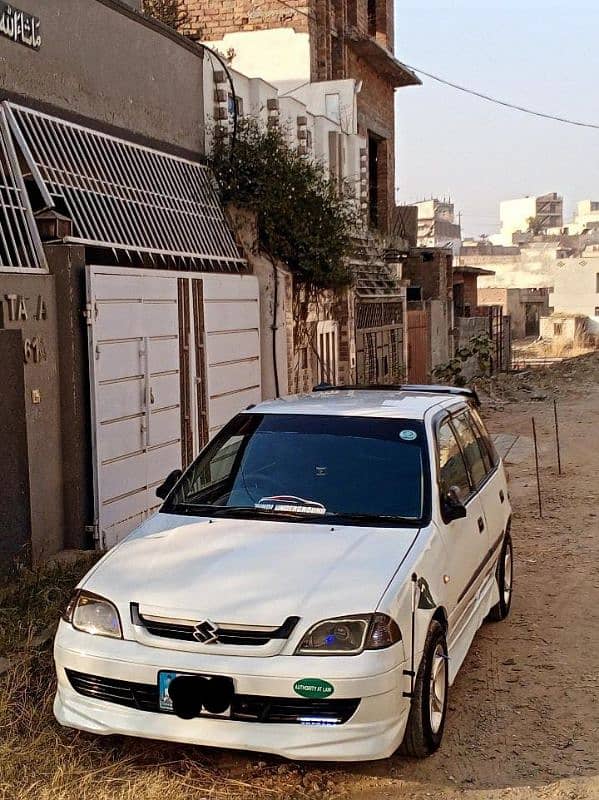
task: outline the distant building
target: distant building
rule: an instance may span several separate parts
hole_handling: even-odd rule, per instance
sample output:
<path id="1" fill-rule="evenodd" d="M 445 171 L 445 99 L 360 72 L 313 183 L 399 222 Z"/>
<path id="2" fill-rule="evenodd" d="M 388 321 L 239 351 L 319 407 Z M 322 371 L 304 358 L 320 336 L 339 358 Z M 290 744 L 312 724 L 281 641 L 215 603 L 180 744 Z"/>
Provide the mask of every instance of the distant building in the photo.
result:
<path id="1" fill-rule="evenodd" d="M 545 288 L 515 288 L 493 287 L 491 288 L 478 288 L 477 301 L 479 306 L 492 306 L 501 305 L 504 316 L 510 316 L 512 339 L 518 339 L 539 335 L 541 317 L 547 316 L 549 312 L 549 290 Z"/>
<path id="2" fill-rule="evenodd" d="M 585 231 L 599 230 L 599 201 L 587 200 L 582 200 L 577 203 L 577 210 L 572 223 L 568 225 L 568 233 L 573 234 L 579 234 Z"/>
<path id="3" fill-rule="evenodd" d="M 414 204 L 418 210 L 418 247 L 434 247 L 451 248 L 455 256 L 459 255 L 461 246 L 461 225 L 455 222 L 454 204 L 445 200 L 431 199 Z"/>
<path id="4" fill-rule="evenodd" d="M 583 258 L 573 258 L 562 261 L 554 279 L 554 285 L 550 303 L 555 313 L 582 314 L 589 319 L 591 332 L 599 332 L 599 256 Z"/>
<path id="5" fill-rule="evenodd" d="M 554 192 L 540 196 L 520 198 L 501 202 L 500 207 L 501 233 L 491 237 L 493 244 L 511 246 L 514 241 L 514 234 L 530 232 L 536 233 L 543 233 L 551 229 L 561 229 L 563 225 L 563 198 Z"/>

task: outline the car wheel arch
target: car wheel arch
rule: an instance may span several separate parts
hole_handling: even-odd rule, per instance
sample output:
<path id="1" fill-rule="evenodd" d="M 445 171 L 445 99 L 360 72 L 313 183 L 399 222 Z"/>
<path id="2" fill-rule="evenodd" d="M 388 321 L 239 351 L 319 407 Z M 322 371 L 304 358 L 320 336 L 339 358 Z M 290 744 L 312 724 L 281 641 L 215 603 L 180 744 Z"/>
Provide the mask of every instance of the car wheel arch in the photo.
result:
<path id="1" fill-rule="evenodd" d="M 448 615 L 446 610 L 444 606 L 438 606 L 432 616 L 431 621 L 436 620 L 440 623 L 445 633 L 447 634 L 448 628 Z"/>

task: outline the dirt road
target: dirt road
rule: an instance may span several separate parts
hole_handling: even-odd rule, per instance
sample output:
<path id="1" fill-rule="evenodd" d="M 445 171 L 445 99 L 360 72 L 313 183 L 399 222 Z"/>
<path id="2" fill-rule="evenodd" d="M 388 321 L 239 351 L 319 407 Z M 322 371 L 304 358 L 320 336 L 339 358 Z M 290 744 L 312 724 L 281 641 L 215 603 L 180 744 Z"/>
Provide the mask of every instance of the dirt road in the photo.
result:
<path id="1" fill-rule="evenodd" d="M 354 788 L 347 787 L 352 800 L 387 800 L 406 797 L 481 800 L 507 797 L 525 800 L 540 798 L 599 799 L 599 477 L 599 387 L 595 385 L 583 396 L 561 398 L 560 405 L 563 476 L 557 474 L 553 432 L 553 407 L 550 401 L 511 404 L 486 416 L 492 431 L 519 434 L 522 438 L 507 457 L 515 515 L 512 530 L 516 555 L 515 599 L 509 619 L 502 623 L 483 626 L 451 692 L 446 732 L 441 751 L 423 763 L 394 758 L 387 762 L 354 768 Z M 540 436 L 544 519 L 538 518 L 530 417 L 534 414 Z"/>

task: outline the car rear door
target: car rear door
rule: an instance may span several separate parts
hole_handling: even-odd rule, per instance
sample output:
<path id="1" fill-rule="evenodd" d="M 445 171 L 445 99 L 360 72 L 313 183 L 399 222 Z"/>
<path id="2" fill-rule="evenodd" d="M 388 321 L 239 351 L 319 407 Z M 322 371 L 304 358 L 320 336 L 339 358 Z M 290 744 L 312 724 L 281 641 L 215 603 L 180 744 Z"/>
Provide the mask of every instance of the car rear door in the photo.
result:
<path id="1" fill-rule="evenodd" d="M 482 451 L 486 451 L 490 462 L 486 479 L 480 489 L 481 498 L 489 531 L 490 547 L 499 550 L 497 543 L 502 539 L 507 527 L 511 512 L 509 500 L 508 487 L 504 467 L 482 420 L 476 409 L 470 408 L 469 413 L 470 421 L 474 428 L 479 445 Z"/>

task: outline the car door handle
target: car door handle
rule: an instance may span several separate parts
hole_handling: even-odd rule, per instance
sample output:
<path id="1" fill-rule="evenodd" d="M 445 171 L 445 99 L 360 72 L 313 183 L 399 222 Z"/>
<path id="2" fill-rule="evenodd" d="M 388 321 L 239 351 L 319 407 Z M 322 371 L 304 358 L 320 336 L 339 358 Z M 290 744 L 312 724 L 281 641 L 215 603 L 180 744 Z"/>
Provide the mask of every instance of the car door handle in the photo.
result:
<path id="1" fill-rule="evenodd" d="M 479 532 L 483 532 L 485 527 L 485 523 L 484 522 L 483 517 L 479 517 L 478 520 L 478 524 Z"/>
<path id="2" fill-rule="evenodd" d="M 499 492 L 499 496 L 501 503 L 503 503 L 505 499 L 505 496 L 503 490 L 500 490 Z"/>

